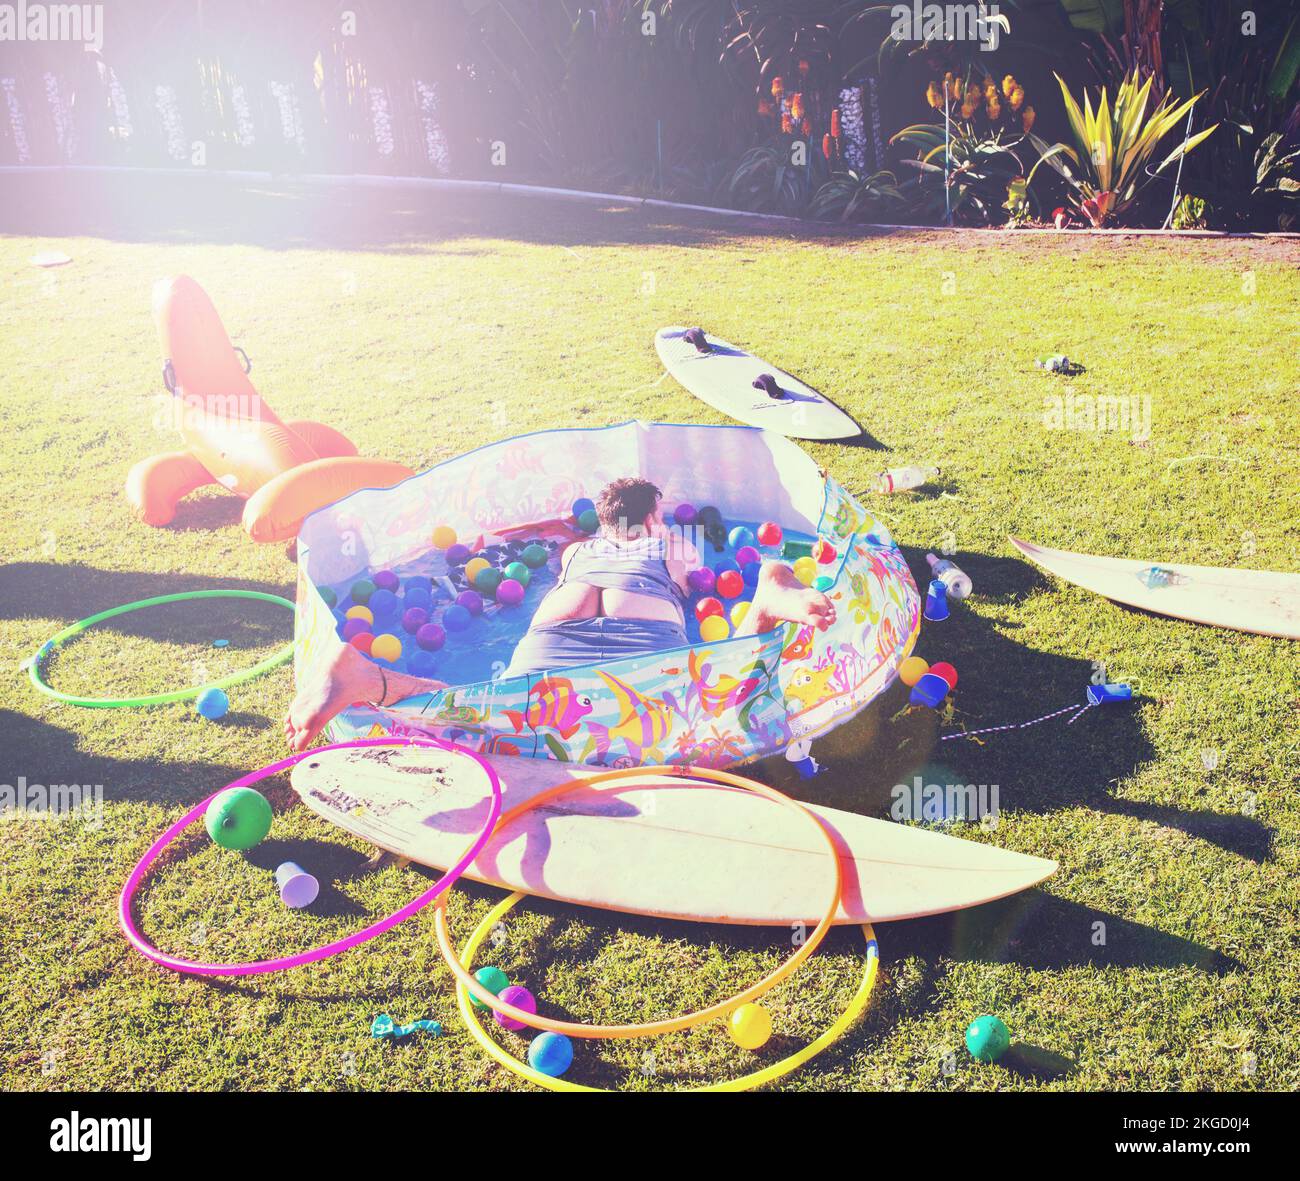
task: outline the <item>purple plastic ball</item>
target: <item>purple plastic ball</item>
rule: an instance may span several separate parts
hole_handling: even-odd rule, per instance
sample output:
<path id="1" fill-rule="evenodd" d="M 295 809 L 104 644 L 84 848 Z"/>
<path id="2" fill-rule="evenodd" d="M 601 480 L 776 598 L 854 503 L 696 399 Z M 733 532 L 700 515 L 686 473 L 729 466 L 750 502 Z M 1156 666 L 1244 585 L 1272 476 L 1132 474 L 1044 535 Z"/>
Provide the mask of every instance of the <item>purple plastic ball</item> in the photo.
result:
<path id="1" fill-rule="evenodd" d="M 460 593 L 456 599 L 456 603 L 467 610 L 471 616 L 477 616 L 482 614 L 484 607 L 483 597 L 477 591 L 467 590 Z"/>
<path id="2" fill-rule="evenodd" d="M 443 627 L 435 623 L 427 623 L 416 632 L 416 641 L 420 648 L 426 651 L 436 651 L 442 648 L 446 639 L 446 633 Z"/>
<path id="3" fill-rule="evenodd" d="M 735 560 L 742 570 L 751 563 L 760 561 L 761 555 L 759 550 L 750 544 L 742 547 L 736 552 Z"/>
<path id="4" fill-rule="evenodd" d="M 448 631 L 458 632 L 466 629 L 472 621 L 472 617 L 466 608 L 458 604 L 451 604 L 443 613 L 443 624 Z"/>
<path id="5" fill-rule="evenodd" d="M 381 570 L 373 576 L 372 581 L 376 588 L 394 592 L 398 589 L 399 583 L 398 576 L 390 570 Z"/>
<path id="6" fill-rule="evenodd" d="M 532 993 L 526 988 L 516 985 L 509 985 L 497 994 L 498 999 L 515 1007 L 533 1014 L 537 1013 L 537 1002 Z M 516 1032 L 527 1028 L 526 1024 L 499 1012 L 494 1013 L 496 1022 L 504 1028 Z"/>
<path id="7" fill-rule="evenodd" d="M 506 578 L 498 586 L 496 592 L 497 601 L 506 606 L 516 606 L 524 600 L 525 588 L 517 580 Z"/>
<path id="8" fill-rule="evenodd" d="M 676 522 L 681 525 L 686 526 L 694 523 L 698 514 L 696 507 L 689 503 L 685 502 L 677 506 L 673 515 Z"/>
<path id="9" fill-rule="evenodd" d="M 411 607 L 404 612 L 402 618 L 402 625 L 405 631 L 411 634 L 417 634 L 423 626 L 429 622 L 429 614 L 427 610 L 421 607 Z"/>
<path id="10" fill-rule="evenodd" d="M 470 548 L 462 543 L 456 543 L 445 550 L 445 558 L 449 566 L 461 565 L 468 561 L 471 555 Z"/>
<path id="11" fill-rule="evenodd" d="M 356 635 L 369 631 L 371 624 L 363 619 L 357 618 L 352 618 L 345 621 L 342 631 L 341 636 L 344 641 L 349 641 Z"/>
<path id="12" fill-rule="evenodd" d="M 688 572 L 688 584 L 693 592 L 706 595 L 713 592 L 716 581 L 716 577 L 712 569 L 704 566 Z"/>

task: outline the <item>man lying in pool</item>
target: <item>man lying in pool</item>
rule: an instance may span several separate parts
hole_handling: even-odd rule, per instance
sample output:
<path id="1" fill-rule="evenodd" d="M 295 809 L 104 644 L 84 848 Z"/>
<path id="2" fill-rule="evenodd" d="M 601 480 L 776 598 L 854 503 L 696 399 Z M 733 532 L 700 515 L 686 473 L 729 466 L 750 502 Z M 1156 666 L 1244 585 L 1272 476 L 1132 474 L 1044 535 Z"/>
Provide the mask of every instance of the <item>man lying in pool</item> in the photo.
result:
<path id="1" fill-rule="evenodd" d="M 504 675 L 508 677 L 594 663 L 600 664 L 688 644 L 683 610 L 688 598 L 687 571 L 699 561 L 688 541 L 665 524 L 659 503 L 661 491 L 646 479 L 618 479 L 603 490 L 596 503 L 602 532 L 589 539 L 571 544 L 562 554 L 560 579 L 542 600 Z M 382 668 L 350 645 L 342 644 L 331 662 L 300 687 L 285 720 L 285 734 L 292 748 L 303 751 L 332 717 L 355 701 L 379 707 L 448 687 L 444 683 Z M 734 635 L 756 635 L 791 621 L 826 630 L 835 620 L 834 608 L 827 596 L 800 583 L 787 565 L 765 561 L 750 609 Z"/>

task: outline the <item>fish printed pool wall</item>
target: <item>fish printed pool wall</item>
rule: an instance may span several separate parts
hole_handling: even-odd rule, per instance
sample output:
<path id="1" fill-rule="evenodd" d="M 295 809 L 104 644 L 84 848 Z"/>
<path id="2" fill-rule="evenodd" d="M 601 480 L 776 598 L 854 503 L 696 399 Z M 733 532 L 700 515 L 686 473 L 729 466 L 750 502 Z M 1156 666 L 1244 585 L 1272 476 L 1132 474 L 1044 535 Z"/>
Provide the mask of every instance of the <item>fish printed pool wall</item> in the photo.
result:
<path id="1" fill-rule="evenodd" d="M 318 589 L 411 561 L 429 550 L 432 528 L 445 523 L 465 537 L 565 518 L 573 501 L 622 476 L 643 475 L 664 490 L 666 503 L 715 504 L 726 519 L 775 520 L 790 529 L 819 534 L 837 547 L 829 593 L 837 608 L 837 623 L 825 632 L 792 624 L 762 634 L 667 650 L 632 659 L 462 685 L 386 707 L 351 706 L 330 722 L 330 740 L 383 735 L 436 735 L 479 751 L 614 767 L 671 763 L 726 767 L 760 758 L 846 722 L 889 686 L 920 631 L 921 599 L 905 561 L 885 527 L 787 438 L 757 429 L 631 422 L 603 429 L 545 431 L 492 444 L 438 465 L 388 490 L 363 490 L 308 517 L 299 536 L 295 668 L 298 678 L 338 648 L 334 617 Z"/>

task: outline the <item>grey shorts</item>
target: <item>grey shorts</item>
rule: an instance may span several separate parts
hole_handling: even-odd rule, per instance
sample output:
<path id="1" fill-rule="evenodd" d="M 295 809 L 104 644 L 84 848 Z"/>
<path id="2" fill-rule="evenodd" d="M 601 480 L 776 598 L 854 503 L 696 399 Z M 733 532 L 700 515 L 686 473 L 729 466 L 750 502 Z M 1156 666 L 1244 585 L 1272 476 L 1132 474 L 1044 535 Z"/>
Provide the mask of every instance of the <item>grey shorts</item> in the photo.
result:
<path id="1" fill-rule="evenodd" d="M 541 625 L 530 629 L 517 645 L 510 665 L 502 676 L 506 678 L 582 665 L 610 663 L 625 658 L 688 645 L 689 641 L 682 625 L 663 621 L 595 617 Z"/>

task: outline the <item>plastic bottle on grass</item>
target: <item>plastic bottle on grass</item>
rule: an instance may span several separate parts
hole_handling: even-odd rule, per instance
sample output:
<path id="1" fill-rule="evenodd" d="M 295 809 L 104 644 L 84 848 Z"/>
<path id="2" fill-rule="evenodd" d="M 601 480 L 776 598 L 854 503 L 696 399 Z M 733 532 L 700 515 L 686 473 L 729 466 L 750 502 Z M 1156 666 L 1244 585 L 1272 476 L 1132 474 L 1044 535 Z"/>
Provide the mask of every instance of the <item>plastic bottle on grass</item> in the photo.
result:
<path id="1" fill-rule="evenodd" d="M 950 560 L 938 557 L 932 553 L 926 553 L 926 559 L 930 566 L 933 577 L 943 582 L 949 597 L 958 600 L 966 598 L 972 591 L 973 585 L 969 576 Z"/>
<path id="2" fill-rule="evenodd" d="M 910 465 L 905 467 L 886 470 L 879 474 L 873 486 L 875 493 L 886 494 L 912 490 L 932 481 L 940 475 L 938 467 Z"/>

